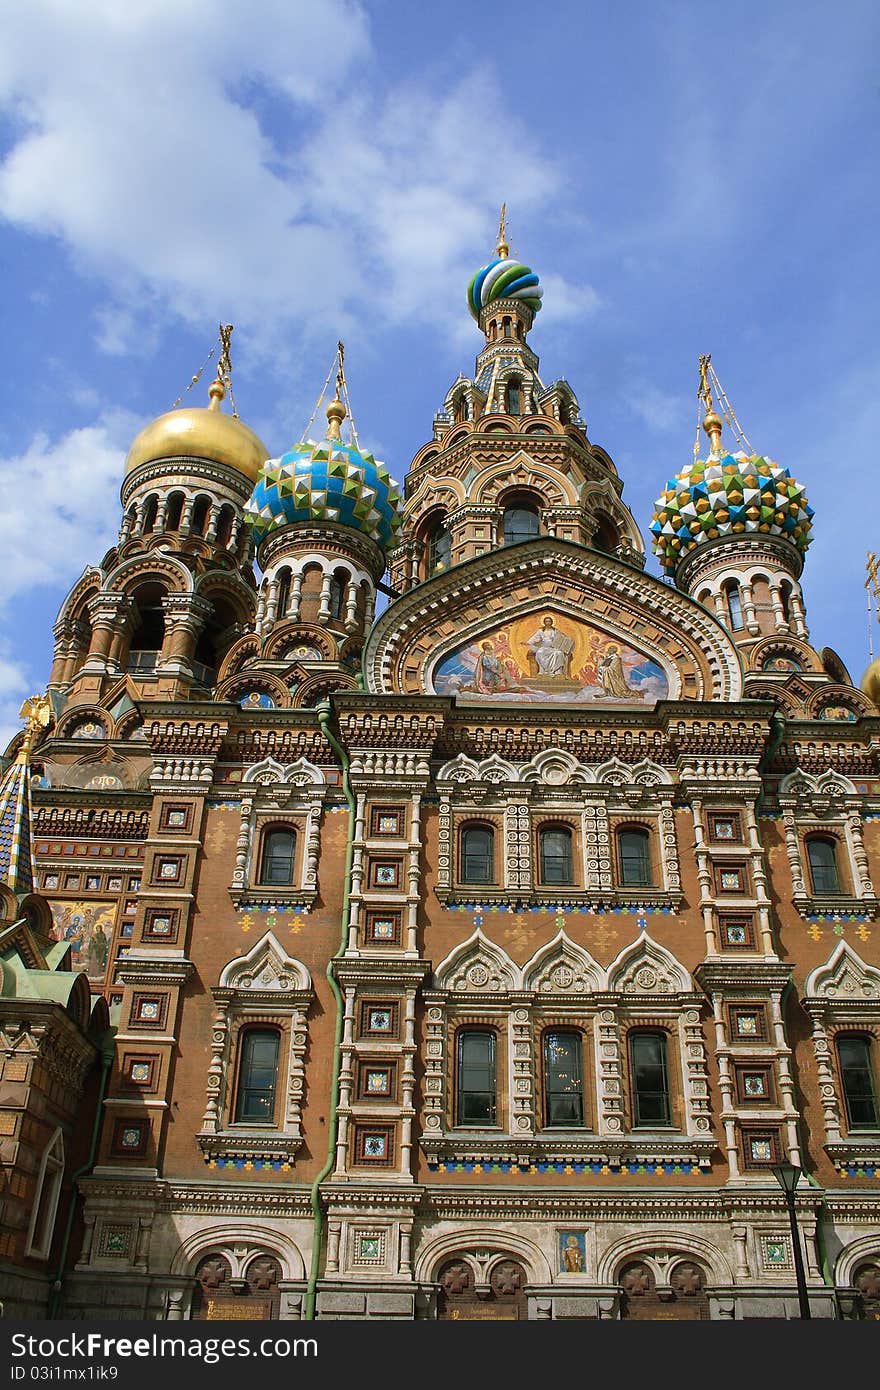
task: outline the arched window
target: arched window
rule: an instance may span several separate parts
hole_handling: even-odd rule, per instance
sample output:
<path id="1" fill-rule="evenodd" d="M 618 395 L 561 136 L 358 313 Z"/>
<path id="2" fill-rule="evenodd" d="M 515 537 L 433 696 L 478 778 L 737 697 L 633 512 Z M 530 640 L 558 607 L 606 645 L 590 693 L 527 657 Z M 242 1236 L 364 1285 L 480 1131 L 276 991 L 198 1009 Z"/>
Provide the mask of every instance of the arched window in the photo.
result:
<path id="1" fill-rule="evenodd" d="M 177 530 L 180 525 L 184 503 L 184 495 L 178 492 L 170 495 L 168 499 L 165 520 L 165 530 Z"/>
<path id="2" fill-rule="evenodd" d="M 147 534 L 153 531 L 158 511 L 158 497 L 154 494 L 148 497 L 144 510 L 143 517 L 143 534 Z"/>
<path id="3" fill-rule="evenodd" d="M 295 846 L 295 833 L 291 830 L 281 828 L 269 830 L 264 834 L 260 870 L 260 883 L 270 885 L 290 885 L 293 881 Z"/>
<path id="4" fill-rule="evenodd" d="M 504 317 L 502 321 L 503 333 L 503 338 L 512 338 L 512 330 L 511 319 L 508 317 Z"/>
<path id="5" fill-rule="evenodd" d="M 455 423 L 461 423 L 468 420 L 468 406 L 467 399 L 463 391 L 455 398 L 453 417 Z"/>
<path id="6" fill-rule="evenodd" d="M 737 583 L 732 582 L 725 585 L 724 590 L 730 622 L 732 629 L 739 629 L 743 627 L 743 612 L 740 588 Z"/>
<path id="7" fill-rule="evenodd" d="M 670 1107 L 666 1052 L 666 1037 L 664 1033 L 637 1031 L 629 1035 L 630 1072 L 633 1124 L 634 1129 L 670 1124 Z"/>
<path id="8" fill-rule="evenodd" d="M 789 584 L 783 582 L 780 586 L 780 601 L 784 620 L 788 623 L 791 619 L 791 598 L 792 590 Z"/>
<path id="9" fill-rule="evenodd" d="M 544 1076 L 545 1122 L 547 1126 L 581 1126 L 584 1122 L 581 1035 L 574 1031 L 551 1031 L 544 1034 Z"/>
<path id="10" fill-rule="evenodd" d="M 871 1058 L 871 1044 L 868 1038 L 856 1035 L 839 1035 L 837 1039 L 837 1054 L 849 1125 L 849 1129 L 873 1129 L 878 1127 L 878 1105 Z"/>
<path id="11" fill-rule="evenodd" d="M 569 828 L 562 826 L 541 828 L 539 833 L 540 881 L 546 885 L 569 885 L 573 883 L 573 866 L 572 833 Z"/>
<path id="12" fill-rule="evenodd" d="M 509 380 L 506 391 L 506 410 L 509 415 L 521 415 L 523 412 L 523 397 L 522 386 L 519 378 L 514 377 Z"/>
<path id="13" fill-rule="evenodd" d="M 449 568 L 451 564 L 452 550 L 452 538 L 442 521 L 436 523 L 428 535 L 428 575 L 431 576 Z"/>
<path id="14" fill-rule="evenodd" d="M 488 884 L 494 882 L 494 829 L 490 826 L 466 826 L 461 833 L 461 881 L 465 883 L 478 884 Z"/>
<path id="15" fill-rule="evenodd" d="M 339 619 L 342 612 L 344 593 L 344 588 L 342 580 L 337 576 L 334 575 L 331 580 L 329 592 L 329 605 L 330 617 L 334 619 Z"/>
<path id="16" fill-rule="evenodd" d="M 191 532 L 195 535 L 203 536 L 207 529 L 210 504 L 210 499 L 204 496 L 199 496 L 194 504 L 191 516 L 190 527 Z"/>
<path id="17" fill-rule="evenodd" d="M 521 503 L 517 503 L 505 508 L 503 515 L 503 540 L 505 545 L 514 544 L 530 540 L 538 536 L 540 531 L 539 517 L 535 508 Z"/>
<path id="18" fill-rule="evenodd" d="M 599 520 L 593 538 L 593 548 L 607 554 L 613 554 L 619 542 L 618 531 L 612 522 L 606 517 L 602 516 Z"/>
<path id="19" fill-rule="evenodd" d="M 459 1031 L 457 1053 L 457 1096 L 456 1117 L 458 1125 L 495 1125 L 497 1112 L 497 1081 L 496 1040 L 494 1032 L 472 1029 Z"/>
<path id="20" fill-rule="evenodd" d="M 287 612 L 289 604 L 291 588 L 291 571 L 288 569 L 284 569 L 279 576 L 276 614 L 278 619 L 283 618 Z"/>
<path id="21" fill-rule="evenodd" d="M 228 546 L 231 539 L 232 530 L 235 517 L 233 509 L 225 504 L 221 509 L 218 520 L 217 533 L 216 539 L 218 546 Z"/>
<path id="22" fill-rule="evenodd" d="M 43 1153 L 36 1189 L 31 1208 L 31 1218 L 26 1253 L 34 1257 L 46 1259 L 50 1253 L 64 1170 L 64 1150 L 62 1133 L 58 1128 Z"/>
<path id="23" fill-rule="evenodd" d="M 638 887 L 651 886 L 653 879 L 650 851 L 650 833 L 646 830 L 629 828 L 618 831 L 617 838 L 619 873 L 619 882 L 622 887 Z"/>
<path id="24" fill-rule="evenodd" d="M 249 1029 L 241 1036 L 238 1075 L 234 1113 L 234 1123 L 274 1125 L 279 1046 L 280 1039 L 277 1030 L 261 1029 Z"/>
<path id="25" fill-rule="evenodd" d="M 836 844 L 833 839 L 817 836 L 811 836 L 806 843 L 813 893 L 817 895 L 840 893 L 840 882 L 836 854 Z"/>

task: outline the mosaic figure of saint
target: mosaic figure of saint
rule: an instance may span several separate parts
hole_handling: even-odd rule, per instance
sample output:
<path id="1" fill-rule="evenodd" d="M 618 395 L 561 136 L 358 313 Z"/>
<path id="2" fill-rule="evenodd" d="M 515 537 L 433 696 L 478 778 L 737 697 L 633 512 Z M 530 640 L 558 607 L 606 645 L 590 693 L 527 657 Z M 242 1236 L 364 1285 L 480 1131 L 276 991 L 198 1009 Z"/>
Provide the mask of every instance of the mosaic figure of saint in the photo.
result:
<path id="1" fill-rule="evenodd" d="M 482 641 L 480 648 L 480 653 L 476 662 L 474 674 L 474 686 L 478 692 L 490 694 L 498 690 L 507 689 L 509 684 L 506 672 L 489 641 Z"/>
<path id="2" fill-rule="evenodd" d="M 539 675 L 551 677 L 564 677 L 567 673 L 569 659 L 574 648 L 574 640 L 556 628 L 552 615 L 542 619 L 542 626 L 528 639 L 526 644 L 534 656 Z"/>
<path id="3" fill-rule="evenodd" d="M 611 642 L 606 647 L 597 668 L 601 684 L 605 693 L 615 698 L 627 699 L 631 698 L 631 692 L 627 680 L 618 644 Z"/>

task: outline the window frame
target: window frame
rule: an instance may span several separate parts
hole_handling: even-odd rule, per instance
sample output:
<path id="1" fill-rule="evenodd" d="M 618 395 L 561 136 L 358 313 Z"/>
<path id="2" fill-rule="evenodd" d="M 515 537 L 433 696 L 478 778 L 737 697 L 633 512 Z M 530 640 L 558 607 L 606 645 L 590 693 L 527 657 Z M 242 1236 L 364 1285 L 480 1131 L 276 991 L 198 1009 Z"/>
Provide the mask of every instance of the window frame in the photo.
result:
<path id="1" fill-rule="evenodd" d="M 296 886 L 297 875 L 296 871 L 297 861 L 298 838 L 296 829 L 292 826 L 281 823 L 273 822 L 261 828 L 260 849 L 258 863 L 258 873 L 255 886 L 263 888 L 287 888 Z M 269 846 L 273 836 L 281 834 L 290 835 L 292 842 L 290 857 L 289 877 L 283 880 L 274 879 L 267 876 L 267 860 L 269 856 Z"/>
<path id="2" fill-rule="evenodd" d="M 543 1089 L 543 1120 L 545 1128 L 562 1129 L 584 1129 L 586 1125 L 586 1110 L 584 1084 L 584 1036 L 578 1029 L 552 1026 L 544 1030 L 541 1037 L 541 1054 Z M 548 1058 L 548 1046 L 551 1039 L 559 1037 L 574 1040 L 577 1068 L 577 1096 L 580 1114 L 578 1119 L 554 1119 L 551 1114 L 552 1110 L 551 1097 L 560 1093 L 549 1085 L 551 1065 Z"/>
<path id="3" fill-rule="evenodd" d="M 455 1057 L 456 1067 L 454 1096 L 455 1100 L 454 1118 L 456 1127 L 474 1129 L 499 1128 L 498 1079 L 498 1033 L 493 1027 L 470 1025 L 457 1028 L 455 1038 Z M 477 1037 L 486 1039 L 490 1042 L 488 1066 L 491 1083 L 487 1088 L 465 1088 L 463 1074 L 465 1063 L 462 1055 L 464 1042 Z M 463 1097 L 485 1095 L 490 1097 L 489 1103 L 490 1119 L 475 1119 L 464 1118 Z"/>
<path id="4" fill-rule="evenodd" d="M 458 881 L 463 885 L 478 887 L 497 886 L 496 865 L 496 828 L 491 822 L 477 821 L 469 821 L 460 825 L 458 833 Z M 474 832 L 482 832 L 489 836 L 489 846 L 487 862 L 490 877 L 482 878 L 468 876 L 467 865 L 469 856 L 466 847 L 466 836 Z M 471 858 L 477 857 L 471 854 Z"/>
<path id="5" fill-rule="evenodd" d="M 563 822 L 544 822 L 537 828 L 537 861 L 539 886 L 546 888 L 571 887 L 576 885 L 574 832 L 571 826 Z M 547 875 L 547 857 L 544 846 L 545 837 L 555 835 L 567 836 L 568 848 L 567 856 L 564 854 L 553 856 L 561 861 L 563 868 L 567 867 L 567 877 L 552 878 Z"/>
<path id="6" fill-rule="evenodd" d="M 618 886 L 623 889 L 639 889 L 656 887 L 652 847 L 652 838 L 650 829 L 642 825 L 625 824 L 615 827 L 615 850 L 617 862 L 617 870 Z M 624 836 L 638 837 L 644 846 L 645 855 L 639 857 L 644 866 L 647 877 L 638 881 L 627 881 L 624 865 L 625 861 L 622 846 Z"/>
<path id="7" fill-rule="evenodd" d="M 830 897 L 844 893 L 838 852 L 839 840 L 828 832 L 811 832 L 804 837 L 804 846 L 812 896 L 817 897 Z M 811 848 L 821 845 L 831 850 L 830 866 L 834 873 L 834 887 L 818 886 Z M 821 867 L 821 873 L 826 873 L 830 865 L 826 864 Z"/>
<path id="8" fill-rule="evenodd" d="M 834 1040 L 835 1057 L 847 1122 L 848 1132 L 866 1132 L 880 1130 L 880 1112 L 874 1063 L 874 1038 L 869 1034 L 847 1030 L 842 1030 L 836 1033 Z M 860 1096 L 852 1097 L 847 1082 L 847 1068 L 844 1064 L 841 1054 L 841 1044 L 856 1042 L 862 1045 L 865 1050 L 865 1057 L 862 1069 L 866 1075 L 869 1089 Z M 863 1101 L 869 1098 L 873 1112 L 873 1119 L 869 1121 L 854 1121 L 852 1117 L 852 1107 L 853 1099 Z"/>
<path id="9" fill-rule="evenodd" d="M 669 1061 L 668 1056 L 669 1036 L 666 1031 L 656 1028 L 631 1028 L 627 1035 L 627 1056 L 629 1068 L 629 1081 L 631 1116 L 631 1126 L 633 1130 L 647 1130 L 664 1129 L 673 1127 Z M 666 1119 L 661 1120 L 654 1119 L 642 1120 L 641 1115 L 640 1090 L 645 1091 L 637 1085 L 637 1063 L 634 1053 L 634 1044 L 647 1039 L 659 1039 L 662 1044 L 660 1055 L 660 1069 L 662 1076 L 662 1088 L 658 1091 L 651 1091 L 650 1095 L 663 1095 Z"/>
<path id="10" fill-rule="evenodd" d="M 230 1124 L 234 1127 L 269 1129 L 277 1129 L 277 1120 L 282 1031 L 279 1026 L 246 1023 L 240 1028 L 236 1041 L 237 1052 L 234 1084 L 230 1108 Z M 243 1083 L 243 1070 L 245 1063 L 245 1050 L 254 1037 L 273 1038 L 275 1044 L 274 1081 L 271 1090 L 271 1113 L 269 1119 L 261 1120 L 241 1113 L 244 1091 L 268 1090 L 251 1086 L 245 1087 Z"/>
<path id="11" fill-rule="evenodd" d="M 51 1252 L 61 1195 L 66 1162 L 63 1130 L 58 1126 L 43 1150 L 37 1182 L 33 1197 L 31 1218 L 29 1224 L 25 1252 L 26 1256 L 47 1261 Z"/>

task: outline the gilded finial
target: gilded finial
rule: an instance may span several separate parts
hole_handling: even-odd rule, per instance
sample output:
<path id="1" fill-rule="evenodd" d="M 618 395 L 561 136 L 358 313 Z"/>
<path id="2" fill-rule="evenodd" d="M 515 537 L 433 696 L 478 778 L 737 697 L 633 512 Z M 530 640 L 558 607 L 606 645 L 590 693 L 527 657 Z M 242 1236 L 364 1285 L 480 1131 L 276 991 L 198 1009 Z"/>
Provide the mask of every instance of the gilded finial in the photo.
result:
<path id="1" fill-rule="evenodd" d="M 335 394 L 333 399 L 326 408 L 326 412 L 328 420 L 328 438 L 341 439 L 340 426 L 348 413 L 342 399 L 345 389 L 344 362 L 344 345 L 340 340 L 337 344 L 337 366 Z"/>
<path id="2" fill-rule="evenodd" d="M 507 224 L 506 201 L 501 206 L 499 222 L 499 227 L 496 248 L 496 253 L 499 258 L 504 259 L 508 258 L 509 254 L 509 245 L 507 239 Z"/>
<path id="3" fill-rule="evenodd" d="M 699 361 L 700 381 L 698 396 L 703 402 L 706 408 L 706 414 L 702 422 L 704 430 L 709 437 L 711 450 L 713 454 L 720 452 L 720 442 L 723 425 L 721 418 L 714 412 L 710 381 L 711 354 L 701 354 Z"/>
<path id="4" fill-rule="evenodd" d="M 38 733 L 47 728 L 50 721 L 51 707 L 49 699 L 44 695 L 35 695 L 25 700 L 19 712 L 19 717 L 26 721 L 23 741 L 17 753 L 16 762 L 24 765 L 28 764 L 32 748 Z"/>
<path id="5" fill-rule="evenodd" d="M 218 364 L 216 377 L 209 388 L 209 409 L 218 410 L 222 401 L 231 385 L 231 337 L 233 330 L 233 324 L 226 325 L 220 324 L 219 329 L 221 352 Z"/>

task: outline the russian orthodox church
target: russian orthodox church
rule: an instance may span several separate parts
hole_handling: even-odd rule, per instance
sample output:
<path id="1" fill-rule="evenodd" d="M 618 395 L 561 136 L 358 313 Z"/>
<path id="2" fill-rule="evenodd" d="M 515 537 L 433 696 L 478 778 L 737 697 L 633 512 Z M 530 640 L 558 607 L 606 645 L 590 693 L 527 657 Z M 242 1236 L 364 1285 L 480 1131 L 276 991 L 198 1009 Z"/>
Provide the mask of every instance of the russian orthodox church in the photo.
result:
<path id="1" fill-rule="evenodd" d="M 801 580 L 813 519 L 802 484 L 744 440 L 707 357 L 700 363 L 706 449 L 661 490 L 649 531 L 664 577 L 646 572 L 645 545 L 611 455 L 590 440 L 576 393 L 562 376 L 545 384 L 530 338 L 542 304 L 538 276 L 510 255 L 502 224 L 496 254 L 468 285 L 467 303 L 481 341 L 473 375 L 453 382 L 400 488 L 354 433 L 341 349 L 325 434 L 275 456 L 224 402 L 230 387 L 229 329 L 207 406 L 172 409 L 138 434 L 125 461 L 119 543 L 78 578 L 60 609 L 48 697 L 27 702 L 0 791 L 2 1110 L 1 1294 L 8 1316 L 92 1318 L 456 1319 L 797 1318 L 799 1252 L 812 1317 L 880 1316 L 879 667 L 857 689 L 834 651 L 811 644 Z M 799 1169 L 794 1228 L 777 1174 Z"/>

